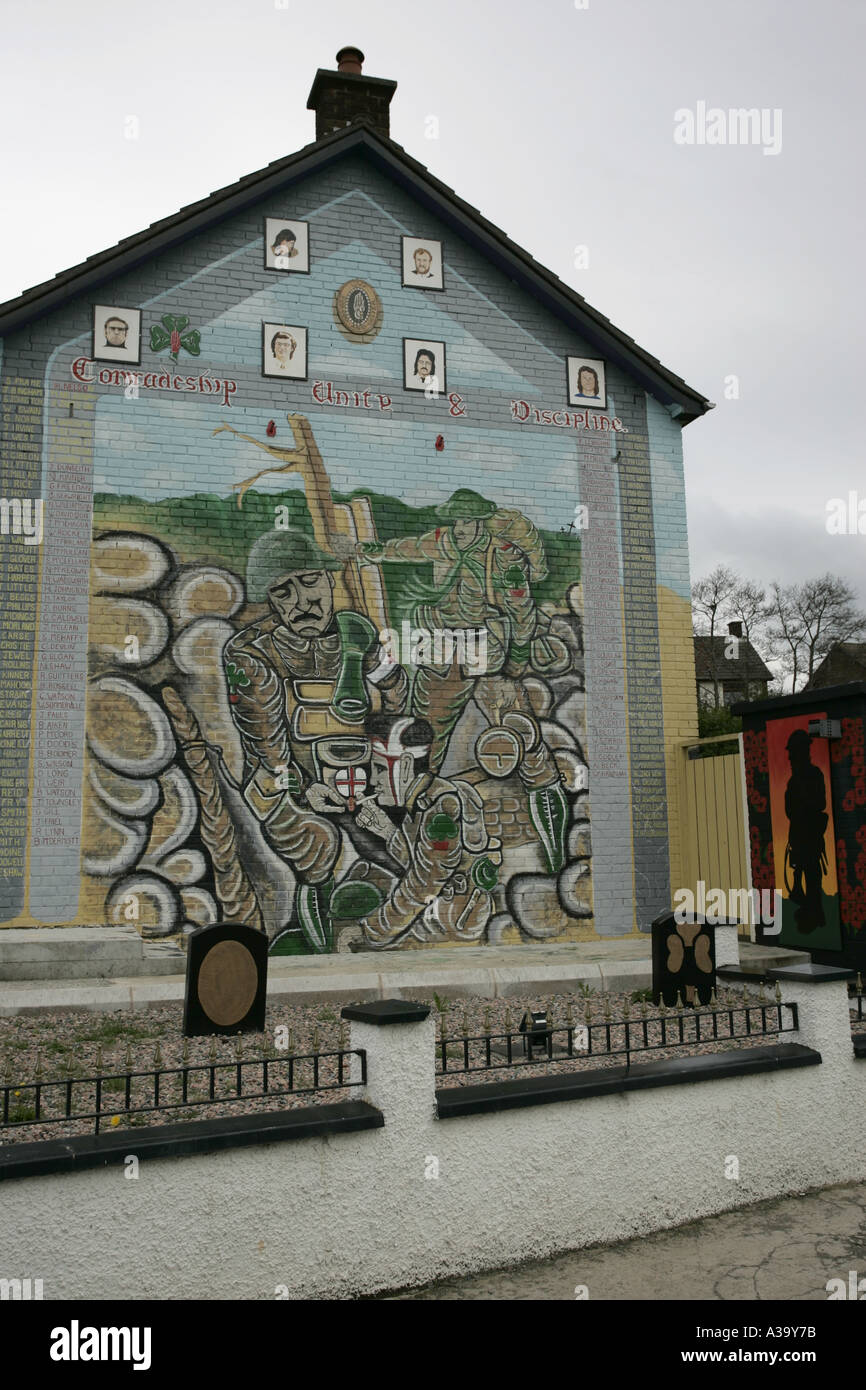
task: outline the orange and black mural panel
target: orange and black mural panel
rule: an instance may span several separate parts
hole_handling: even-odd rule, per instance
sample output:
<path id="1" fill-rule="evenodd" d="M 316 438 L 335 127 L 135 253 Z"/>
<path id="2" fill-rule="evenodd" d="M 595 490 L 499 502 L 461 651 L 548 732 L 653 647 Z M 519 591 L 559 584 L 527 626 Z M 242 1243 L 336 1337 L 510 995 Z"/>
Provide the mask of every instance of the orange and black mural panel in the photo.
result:
<path id="1" fill-rule="evenodd" d="M 866 963 L 866 769 L 864 761 L 865 686 L 852 685 L 743 707 L 744 742 L 753 882 L 755 888 L 775 888 L 782 898 L 781 933 L 766 939 L 782 946 L 808 951 L 816 961 L 862 969 Z"/>

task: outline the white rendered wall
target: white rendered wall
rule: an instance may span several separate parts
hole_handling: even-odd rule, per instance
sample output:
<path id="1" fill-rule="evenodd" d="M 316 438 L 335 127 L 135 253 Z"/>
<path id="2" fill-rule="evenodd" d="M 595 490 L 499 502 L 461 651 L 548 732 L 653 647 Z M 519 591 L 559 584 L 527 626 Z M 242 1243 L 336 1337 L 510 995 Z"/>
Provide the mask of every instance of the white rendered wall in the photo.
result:
<path id="1" fill-rule="evenodd" d="M 353 1023 L 351 1046 L 368 1049 L 369 1099 L 385 1112 L 385 1129 L 241 1149 L 211 1155 L 142 1161 L 138 1180 L 127 1180 L 122 1166 L 67 1175 L 6 1180 L 0 1186 L 0 1276 L 43 1278 L 45 1298 L 273 1298 L 281 1285 L 293 1299 L 370 1293 L 657 1230 L 758 1200 L 866 1177 L 866 1064 L 853 1059 L 845 984 L 784 985 L 783 998 L 800 1005 L 801 1032 L 784 1037 L 820 1049 L 823 1065 L 439 1121 L 434 1110 L 434 1021 L 381 1027 Z M 726 1159 L 738 1158 L 739 1180 L 726 1178 Z"/>

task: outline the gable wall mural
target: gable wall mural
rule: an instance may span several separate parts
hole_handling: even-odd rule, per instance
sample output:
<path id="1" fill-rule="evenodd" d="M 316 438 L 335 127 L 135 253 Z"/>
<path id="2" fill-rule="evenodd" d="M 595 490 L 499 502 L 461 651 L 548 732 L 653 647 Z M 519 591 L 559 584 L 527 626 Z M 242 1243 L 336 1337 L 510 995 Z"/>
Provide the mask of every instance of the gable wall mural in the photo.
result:
<path id="1" fill-rule="evenodd" d="M 134 923 L 143 936 L 180 941 L 195 924 L 243 920 L 266 931 L 274 953 L 414 949 L 442 944 L 592 939 L 642 930 L 669 901 L 678 832 L 673 745 L 696 731 L 680 430 L 663 407 L 365 162 L 347 158 L 103 287 L 5 340 L 0 364 L 5 498 L 0 577 L 6 623 L 0 653 L 3 789 L 0 807 L 0 925 Z"/>

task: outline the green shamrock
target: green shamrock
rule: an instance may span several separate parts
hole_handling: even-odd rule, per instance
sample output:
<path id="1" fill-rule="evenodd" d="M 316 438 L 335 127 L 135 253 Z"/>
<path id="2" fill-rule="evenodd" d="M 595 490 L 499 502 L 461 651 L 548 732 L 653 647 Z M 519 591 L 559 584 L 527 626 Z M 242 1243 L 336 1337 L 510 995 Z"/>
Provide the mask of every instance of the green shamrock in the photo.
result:
<path id="1" fill-rule="evenodd" d="M 197 329 L 184 332 L 190 321 L 184 316 L 164 315 L 161 320 L 162 327 L 154 324 L 151 328 L 150 346 L 152 351 L 157 352 L 169 345 L 171 358 L 176 364 L 181 347 L 194 356 L 200 355 L 200 333 Z"/>
<path id="2" fill-rule="evenodd" d="M 237 690 L 250 684 L 250 679 L 244 671 L 233 663 L 229 662 L 226 666 L 226 677 L 229 689 L 229 697 L 231 703 L 236 703 L 238 699 Z"/>
<path id="3" fill-rule="evenodd" d="M 438 812 L 432 816 L 427 827 L 427 833 L 434 849 L 441 849 L 446 850 L 450 848 L 450 842 L 458 835 L 458 827 L 452 817 L 443 812 Z"/>
<path id="4" fill-rule="evenodd" d="M 511 564 L 502 577 L 494 577 L 494 588 L 501 592 L 508 591 L 522 594 L 527 584 L 527 577 L 523 568 L 517 564 Z"/>

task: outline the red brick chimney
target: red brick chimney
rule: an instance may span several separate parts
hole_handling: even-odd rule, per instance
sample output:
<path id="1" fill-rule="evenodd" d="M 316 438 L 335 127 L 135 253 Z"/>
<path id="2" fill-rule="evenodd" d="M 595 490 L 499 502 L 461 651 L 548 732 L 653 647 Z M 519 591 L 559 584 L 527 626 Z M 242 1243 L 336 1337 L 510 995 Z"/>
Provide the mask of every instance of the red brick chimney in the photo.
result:
<path id="1" fill-rule="evenodd" d="M 336 54 L 337 70 L 318 69 L 307 102 L 307 108 L 316 112 L 316 139 L 345 128 L 362 119 L 368 120 L 378 134 L 389 137 L 389 106 L 397 85 L 396 81 L 363 76 L 364 54 L 356 47 L 344 47 Z"/>

